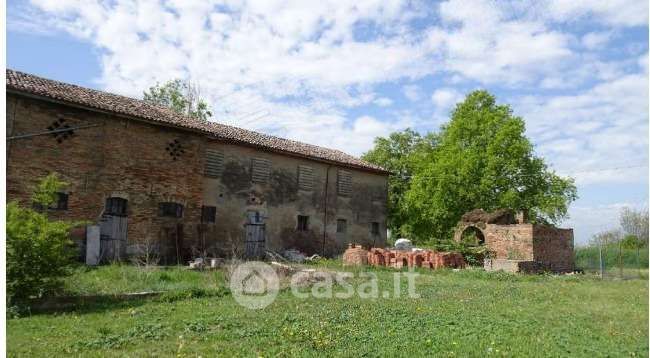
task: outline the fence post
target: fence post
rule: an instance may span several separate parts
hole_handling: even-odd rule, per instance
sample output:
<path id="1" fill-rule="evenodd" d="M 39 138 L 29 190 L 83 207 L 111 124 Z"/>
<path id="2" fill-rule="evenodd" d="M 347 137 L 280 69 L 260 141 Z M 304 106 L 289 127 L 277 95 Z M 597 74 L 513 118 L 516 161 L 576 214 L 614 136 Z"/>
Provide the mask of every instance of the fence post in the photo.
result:
<path id="1" fill-rule="evenodd" d="M 619 246 L 619 255 L 618 259 L 619 263 L 619 270 L 620 278 L 623 278 L 623 271 L 622 252 L 622 241 L 619 241 L 618 248 Z"/>
<path id="2" fill-rule="evenodd" d="M 602 280 L 603 278 L 603 268 L 602 251 L 602 242 L 600 242 L 599 245 L 599 262 L 600 276 Z"/>
<path id="3" fill-rule="evenodd" d="M 636 259 L 638 275 L 640 277 L 642 277 L 641 271 L 640 258 L 639 259 L 640 251 L 640 245 L 638 242 L 636 245 L 637 252 Z"/>

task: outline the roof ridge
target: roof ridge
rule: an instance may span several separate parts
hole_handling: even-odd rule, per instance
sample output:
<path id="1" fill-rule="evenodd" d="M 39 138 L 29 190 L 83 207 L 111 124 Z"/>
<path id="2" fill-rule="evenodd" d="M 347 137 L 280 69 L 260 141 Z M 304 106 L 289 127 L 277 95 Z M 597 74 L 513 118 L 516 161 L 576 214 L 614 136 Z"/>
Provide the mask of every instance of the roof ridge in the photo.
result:
<path id="1" fill-rule="evenodd" d="M 140 99 L 50 79 L 7 68 L 7 87 L 23 92 L 81 106 L 142 119 L 158 124 L 166 124 L 188 129 L 201 131 L 221 139 L 254 146 L 273 151 L 302 156 L 316 160 L 322 160 L 338 163 L 344 166 L 384 173 L 389 173 L 385 169 L 337 149 L 333 149 L 238 127 L 214 121 L 203 121 L 182 113 L 178 113 L 167 107 L 151 103 Z"/>

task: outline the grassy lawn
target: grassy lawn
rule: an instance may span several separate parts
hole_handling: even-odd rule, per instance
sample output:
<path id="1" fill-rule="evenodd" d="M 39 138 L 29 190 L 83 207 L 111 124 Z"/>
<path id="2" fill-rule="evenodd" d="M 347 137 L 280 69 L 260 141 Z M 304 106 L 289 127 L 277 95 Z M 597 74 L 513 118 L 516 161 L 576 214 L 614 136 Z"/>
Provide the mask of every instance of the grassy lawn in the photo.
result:
<path id="1" fill-rule="evenodd" d="M 230 295 L 183 295 L 199 288 L 217 290 L 224 285 L 223 274 L 218 272 L 193 272 L 177 269 L 143 271 L 129 266 L 113 266 L 90 270 L 80 269 L 67 283 L 68 292 L 81 294 L 112 293 L 152 290 L 172 290 L 178 294 L 154 299 L 118 303 L 108 302 L 81 307 L 74 311 L 33 315 L 7 320 L 8 356 L 34 355 L 119 356 L 293 356 L 297 355 L 390 356 L 428 355 L 449 356 L 569 356 L 648 356 L 648 279 L 602 281 L 588 276 L 523 276 L 474 270 L 422 272 L 416 280 L 416 291 L 421 297 L 417 299 L 406 298 L 406 280 L 402 279 L 402 298 L 361 299 L 357 296 L 347 299 L 295 298 L 289 289 L 281 291 L 276 301 L 263 310 L 252 310 L 239 306 Z M 393 289 L 393 271 L 386 269 L 368 270 L 378 275 L 380 292 Z M 319 266 L 331 270 L 344 270 L 335 262 Z M 353 283 L 363 283 L 362 279 L 353 279 Z"/>

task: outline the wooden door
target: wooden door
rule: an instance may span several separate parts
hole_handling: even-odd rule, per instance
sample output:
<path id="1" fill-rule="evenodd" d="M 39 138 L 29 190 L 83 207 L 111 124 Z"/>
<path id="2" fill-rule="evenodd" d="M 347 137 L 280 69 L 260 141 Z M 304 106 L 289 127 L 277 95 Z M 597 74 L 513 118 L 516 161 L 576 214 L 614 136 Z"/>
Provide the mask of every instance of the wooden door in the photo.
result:
<path id="1" fill-rule="evenodd" d="M 100 252 L 101 260 L 105 262 L 118 261 L 124 260 L 126 255 L 128 220 L 127 216 L 103 215 L 100 221 Z"/>
<path id="2" fill-rule="evenodd" d="M 249 211 L 247 214 L 247 218 L 245 244 L 245 257 L 251 259 L 259 259 L 264 257 L 266 248 L 265 243 L 265 227 L 264 218 L 259 211 Z"/>

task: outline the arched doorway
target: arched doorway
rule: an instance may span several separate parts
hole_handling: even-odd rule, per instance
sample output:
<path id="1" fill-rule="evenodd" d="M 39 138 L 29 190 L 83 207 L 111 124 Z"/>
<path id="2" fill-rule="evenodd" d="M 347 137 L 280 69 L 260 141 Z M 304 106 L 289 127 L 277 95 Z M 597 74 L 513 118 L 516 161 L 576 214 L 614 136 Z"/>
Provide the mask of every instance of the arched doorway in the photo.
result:
<path id="1" fill-rule="evenodd" d="M 486 240 L 485 235 L 481 229 L 473 225 L 469 225 L 456 232 L 456 241 L 465 247 L 463 254 L 465 261 L 471 266 L 484 266 L 484 261 L 487 256 Z"/>
<path id="2" fill-rule="evenodd" d="M 468 226 L 460 233 L 460 241 L 465 244 L 469 246 L 481 246 L 485 245 L 485 236 L 482 231 L 478 228 L 474 226 Z"/>

